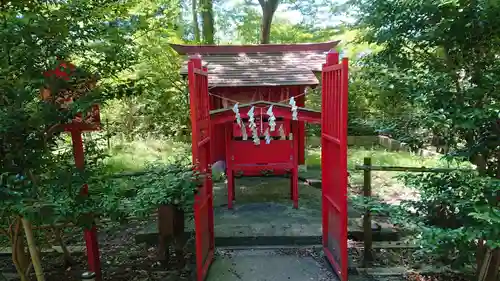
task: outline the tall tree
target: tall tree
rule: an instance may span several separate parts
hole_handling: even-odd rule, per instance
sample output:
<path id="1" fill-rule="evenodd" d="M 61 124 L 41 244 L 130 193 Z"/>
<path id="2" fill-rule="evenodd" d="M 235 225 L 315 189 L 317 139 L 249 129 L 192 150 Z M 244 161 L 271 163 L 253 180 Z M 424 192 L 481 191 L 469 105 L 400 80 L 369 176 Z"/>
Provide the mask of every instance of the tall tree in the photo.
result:
<path id="1" fill-rule="evenodd" d="M 213 5 L 213 1 L 211 0 L 200 0 L 201 6 L 201 12 L 203 24 L 202 28 L 203 34 L 203 40 L 205 44 L 207 44 L 211 45 L 215 43 L 214 38 L 214 28 Z"/>
<path id="2" fill-rule="evenodd" d="M 259 0 L 259 3 L 262 9 L 262 14 L 263 12 L 261 23 L 260 44 L 269 44 L 270 42 L 271 27 L 274 15 L 281 1 L 282 0 Z"/>
<path id="3" fill-rule="evenodd" d="M 200 34 L 200 30 L 198 18 L 198 13 L 197 4 L 198 0 L 192 0 L 191 11 L 192 9 L 192 15 L 193 23 L 192 21 L 194 35 L 196 43 L 201 41 Z"/>

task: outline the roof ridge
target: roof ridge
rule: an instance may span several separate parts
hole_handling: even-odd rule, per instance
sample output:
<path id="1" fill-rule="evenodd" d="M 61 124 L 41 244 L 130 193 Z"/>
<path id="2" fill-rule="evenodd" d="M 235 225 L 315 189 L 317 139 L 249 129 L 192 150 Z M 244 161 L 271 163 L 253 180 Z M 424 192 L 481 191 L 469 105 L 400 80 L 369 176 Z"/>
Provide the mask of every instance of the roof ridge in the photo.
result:
<path id="1" fill-rule="evenodd" d="M 227 54 L 250 53 L 286 53 L 306 51 L 329 51 L 335 48 L 341 40 L 331 41 L 317 43 L 282 44 L 272 44 L 250 45 L 193 45 L 173 44 L 169 44 L 179 55 L 193 54 L 199 54 L 203 55 L 216 54 Z"/>

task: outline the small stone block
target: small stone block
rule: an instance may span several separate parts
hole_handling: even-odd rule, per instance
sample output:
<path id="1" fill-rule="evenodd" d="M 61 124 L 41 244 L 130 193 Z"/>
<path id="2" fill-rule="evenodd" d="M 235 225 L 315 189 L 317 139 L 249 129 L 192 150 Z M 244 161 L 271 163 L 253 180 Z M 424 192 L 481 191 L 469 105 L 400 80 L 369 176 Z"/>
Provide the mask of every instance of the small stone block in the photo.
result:
<path id="1" fill-rule="evenodd" d="M 408 269 L 404 267 L 386 267 L 388 268 L 381 267 L 378 267 L 374 268 L 358 268 L 358 272 L 362 274 L 364 274 L 372 276 L 393 276 L 402 275 L 409 271 L 408 270 Z"/>
<path id="2" fill-rule="evenodd" d="M 320 188 L 321 188 L 322 184 L 322 181 L 319 179 L 307 179 L 306 181 L 306 185 L 307 184 L 313 187 Z"/>

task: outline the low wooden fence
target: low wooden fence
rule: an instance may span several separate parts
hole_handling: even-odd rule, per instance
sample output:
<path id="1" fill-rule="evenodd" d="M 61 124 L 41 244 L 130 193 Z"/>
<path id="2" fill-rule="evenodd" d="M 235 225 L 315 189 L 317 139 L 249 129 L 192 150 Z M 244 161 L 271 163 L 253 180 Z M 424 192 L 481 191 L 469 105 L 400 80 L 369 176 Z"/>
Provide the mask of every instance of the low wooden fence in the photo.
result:
<path id="1" fill-rule="evenodd" d="M 447 173 L 457 171 L 473 172 L 475 170 L 469 169 L 445 168 L 408 167 L 394 166 L 380 166 L 372 165 L 372 159 L 369 157 L 365 157 L 364 160 L 363 165 L 356 165 L 355 170 L 361 170 L 364 172 L 363 195 L 365 201 L 372 198 L 372 172 L 380 171 L 399 172 L 428 173 Z M 363 264 L 368 265 L 373 262 L 373 245 L 372 220 L 370 208 L 368 206 L 365 210 L 363 220 L 364 244 L 364 249 Z"/>

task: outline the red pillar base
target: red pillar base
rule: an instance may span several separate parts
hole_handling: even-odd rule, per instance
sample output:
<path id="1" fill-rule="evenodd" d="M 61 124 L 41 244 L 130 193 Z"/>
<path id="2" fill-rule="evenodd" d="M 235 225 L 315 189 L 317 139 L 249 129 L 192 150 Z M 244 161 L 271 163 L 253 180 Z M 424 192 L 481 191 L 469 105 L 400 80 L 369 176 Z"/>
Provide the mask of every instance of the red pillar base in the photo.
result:
<path id="1" fill-rule="evenodd" d="M 293 203 L 293 208 L 298 209 L 299 194 L 298 187 L 298 168 L 294 168 L 292 171 L 291 182 L 291 186 L 292 192 L 291 190 Z"/>
<path id="2" fill-rule="evenodd" d="M 102 280 L 102 275 L 100 263 L 100 257 L 98 243 L 97 234 L 97 230 L 95 226 L 90 229 L 84 229 L 84 238 L 85 238 L 87 254 L 89 270 L 96 274 L 96 281 Z"/>
<path id="3" fill-rule="evenodd" d="M 235 189 L 234 171 L 228 169 L 227 176 L 227 183 L 228 205 L 228 209 L 233 209 L 233 201 L 235 198 L 235 193 L 234 195 Z"/>

